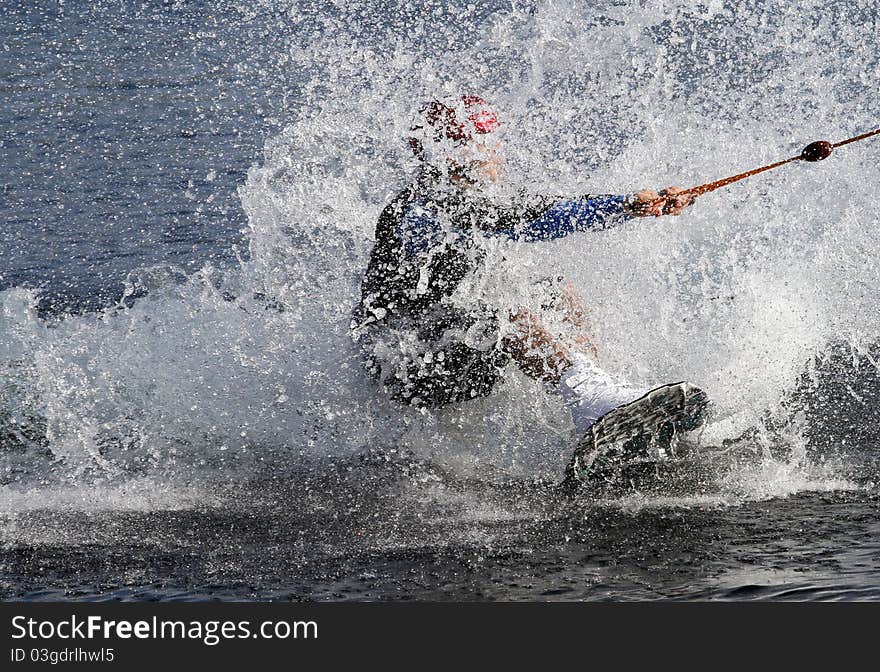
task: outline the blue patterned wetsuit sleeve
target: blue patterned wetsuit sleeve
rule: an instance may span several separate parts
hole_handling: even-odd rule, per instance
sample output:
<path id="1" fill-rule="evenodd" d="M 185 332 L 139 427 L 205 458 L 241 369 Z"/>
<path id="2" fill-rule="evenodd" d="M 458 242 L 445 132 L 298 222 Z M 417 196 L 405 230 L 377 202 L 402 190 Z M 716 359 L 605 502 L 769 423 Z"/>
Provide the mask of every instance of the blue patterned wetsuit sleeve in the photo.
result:
<path id="1" fill-rule="evenodd" d="M 424 210 L 418 203 L 414 203 L 406 210 L 397 227 L 397 234 L 403 245 L 405 251 L 408 256 L 413 256 L 425 252 L 436 243 L 442 235 L 442 230 L 438 221 Z"/>
<path id="2" fill-rule="evenodd" d="M 577 232 L 606 229 L 632 217 L 624 211 L 625 196 L 620 195 L 590 197 L 580 200 L 560 200 L 555 203 L 541 215 L 520 228 L 495 229 L 492 233 L 505 236 L 513 240 L 527 242 L 552 240 Z"/>

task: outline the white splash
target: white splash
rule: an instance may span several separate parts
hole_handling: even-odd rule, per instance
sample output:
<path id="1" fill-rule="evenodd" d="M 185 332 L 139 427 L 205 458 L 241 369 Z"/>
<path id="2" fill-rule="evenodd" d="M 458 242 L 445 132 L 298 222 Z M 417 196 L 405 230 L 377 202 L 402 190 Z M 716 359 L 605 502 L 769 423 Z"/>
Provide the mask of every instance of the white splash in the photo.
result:
<path id="1" fill-rule="evenodd" d="M 432 96 L 473 90 L 493 99 L 504 116 L 508 181 L 555 193 L 624 192 L 676 183 L 689 186 L 795 153 L 811 139 L 841 138 L 874 125 L 876 114 L 858 95 L 877 86 L 864 79 L 866 57 L 876 66 L 876 32 L 825 11 L 823 3 L 770 3 L 762 11 L 742 4 L 681 2 L 654 3 L 537 3 L 491 10 L 466 4 L 432 3 L 432 13 L 399 8 L 398 21 L 379 26 L 367 20 L 370 8 L 338 8 L 313 30 L 312 17 L 293 7 L 285 16 L 303 29 L 278 55 L 303 73 L 301 115 L 267 144 L 263 164 L 251 170 L 239 193 L 248 218 L 249 256 L 231 271 L 206 267 L 192 276 L 171 267 L 145 269 L 129 278 L 130 299 L 100 314 L 43 321 L 33 313 L 34 297 L 19 288 L 3 292 L 0 331 L 5 415 L 44 422 L 46 446 L 22 444 L 1 457 L 5 482 L 61 477 L 74 484 L 90 476 L 121 478 L 186 469 L 197 481 L 201 473 L 241 472 L 303 457 L 346 455 L 383 444 L 406 447 L 468 473 L 488 464 L 511 475 L 559 473 L 573 444 L 566 415 L 542 388 L 514 372 L 492 397 L 432 414 L 402 409 L 382 398 L 364 373 L 347 331 L 378 212 L 414 168 L 403 139 L 416 102 Z M 839 339 L 860 345 L 876 340 L 879 275 L 874 194 L 863 185 L 877 181 L 877 142 L 843 149 L 821 165 L 790 167 L 704 197 L 682 218 L 631 222 L 619 229 L 543 245 L 498 245 L 490 265 L 499 274 L 493 299 L 514 305 L 534 276 L 563 274 L 575 283 L 589 303 L 604 365 L 642 385 L 686 378 L 708 390 L 722 418 L 739 414 L 730 436 L 763 417 L 788 413 L 781 405 L 814 355 Z M 815 487 L 848 487 L 832 474 L 813 474 L 802 457 L 726 482 L 731 497 L 763 498 Z M 824 34 L 839 36 L 838 60 L 825 64 Z M 850 11 L 876 17 L 876 10 L 851 2 Z"/>

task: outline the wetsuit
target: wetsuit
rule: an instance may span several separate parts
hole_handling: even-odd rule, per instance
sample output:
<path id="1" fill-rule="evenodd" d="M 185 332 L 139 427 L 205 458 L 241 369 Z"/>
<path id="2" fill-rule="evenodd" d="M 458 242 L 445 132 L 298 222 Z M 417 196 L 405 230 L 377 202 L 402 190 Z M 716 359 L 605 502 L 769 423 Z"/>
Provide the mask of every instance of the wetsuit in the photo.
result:
<path id="1" fill-rule="evenodd" d="M 511 205 L 501 206 L 472 190 L 448 184 L 440 185 L 421 179 L 397 195 L 381 213 L 376 228 L 375 243 L 362 284 L 362 298 L 352 320 L 352 334 L 365 353 L 368 368 L 397 400 L 415 405 L 434 407 L 487 395 L 500 378 L 509 357 L 502 346 L 497 315 L 480 303 L 465 309 L 451 301 L 452 294 L 462 282 L 482 266 L 486 255 L 478 240 L 482 236 L 499 236 L 518 241 L 546 241 L 577 232 L 608 228 L 626 219 L 623 196 L 606 195 L 571 198 L 524 196 Z"/>

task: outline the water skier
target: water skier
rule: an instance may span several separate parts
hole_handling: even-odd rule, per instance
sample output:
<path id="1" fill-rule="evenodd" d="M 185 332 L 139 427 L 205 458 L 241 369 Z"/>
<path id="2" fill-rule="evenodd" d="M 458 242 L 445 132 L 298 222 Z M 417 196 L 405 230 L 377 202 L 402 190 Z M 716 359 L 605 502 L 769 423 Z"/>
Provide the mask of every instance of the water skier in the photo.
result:
<path id="1" fill-rule="evenodd" d="M 520 195 L 516 202 L 501 205 L 488 193 L 501 179 L 501 161 L 493 135 L 500 119 L 489 104 L 478 96 L 467 96 L 430 102 L 421 109 L 419 119 L 413 126 L 409 143 L 420 164 L 419 176 L 384 208 L 377 223 L 374 246 L 362 284 L 362 296 L 352 321 L 352 334 L 363 350 L 370 371 L 394 399 L 410 405 L 435 408 L 488 395 L 503 376 L 504 367 L 512 360 L 524 373 L 558 390 L 570 412 L 576 429 L 583 432 L 604 413 L 636 399 L 646 392 L 608 374 L 597 363 L 597 352 L 586 330 L 586 309 L 571 285 L 562 285 L 554 301 L 565 321 L 582 330 L 579 337 L 569 342 L 551 333 L 534 311 L 518 307 L 501 314 L 472 293 L 472 280 L 485 264 L 485 237 L 501 236 L 514 241 L 535 242 L 555 240 L 575 233 L 607 229 L 633 217 L 679 215 L 696 197 L 672 186 L 658 192 L 646 190 L 630 195 L 587 195 L 571 198 Z"/>

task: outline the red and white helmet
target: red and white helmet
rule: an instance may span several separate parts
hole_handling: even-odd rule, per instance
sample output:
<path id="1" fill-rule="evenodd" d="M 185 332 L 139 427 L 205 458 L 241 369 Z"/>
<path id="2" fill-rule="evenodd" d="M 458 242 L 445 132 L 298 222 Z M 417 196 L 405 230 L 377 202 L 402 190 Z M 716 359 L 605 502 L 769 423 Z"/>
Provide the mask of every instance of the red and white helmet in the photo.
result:
<path id="1" fill-rule="evenodd" d="M 497 129 L 500 124 L 497 114 L 486 100 L 477 95 L 464 95 L 440 100 L 433 100 L 424 105 L 419 111 L 418 117 L 412 126 L 409 141 L 410 146 L 418 158 L 431 162 L 440 156 L 449 159 L 460 153 L 459 149 L 472 143 L 481 136 L 491 133 Z"/>

